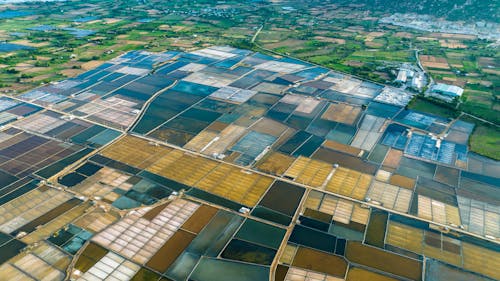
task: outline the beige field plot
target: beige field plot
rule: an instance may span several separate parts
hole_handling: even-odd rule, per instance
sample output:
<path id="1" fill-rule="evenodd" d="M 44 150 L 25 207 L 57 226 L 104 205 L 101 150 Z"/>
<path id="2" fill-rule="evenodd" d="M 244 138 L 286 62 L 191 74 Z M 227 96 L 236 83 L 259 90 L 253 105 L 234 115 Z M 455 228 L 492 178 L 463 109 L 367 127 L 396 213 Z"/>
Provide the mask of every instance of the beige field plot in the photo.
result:
<path id="1" fill-rule="evenodd" d="M 320 273 L 295 267 L 290 267 L 285 278 L 285 281 L 338 281 L 345 280 L 342 278 L 335 277 L 324 273 Z"/>
<path id="2" fill-rule="evenodd" d="M 193 185 L 209 173 L 213 169 L 219 165 L 219 162 L 191 154 L 180 151 L 173 151 L 164 158 L 161 159 L 152 166 L 149 170 L 160 175 L 187 185 Z"/>
<path id="3" fill-rule="evenodd" d="M 387 171 L 381 169 L 379 170 L 378 170 L 375 176 L 376 180 L 383 182 L 388 182 L 391 176 L 391 173 Z"/>
<path id="4" fill-rule="evenodd" d="M 424 244 L 423 252 L 423 256 L 424 255 L 428 257 L 437 259 L 456 266 L 461 268 L 462 264 L 462 258 L 459 253 L 454 253 L 446 251 L 443 250 L 438 248 L 429 246 Z M 460 246 L 458 246 L 458 249 L 460 249 Z M 458 243 L 461 243 L 458 241 L 457 239 Z"/>
<path id="5" fill-rule="evenodd" d="M 356 267 L 351 267 L 348 272 L 345 280 L 350 281 L 359 281 L 363 280 L 376 281 L 395 281 L 399 279 L 392 278 L 378 273 L 377 273 L 364 269 Z M 343 280 L 345 279 L 341 279 L 339 280 Z"/>
<path id="6" fill-rule="evenodd" d="M 49 236 L 73 221 L 84 214 L 92 205 L 88 202 L 83 204 L 79 205 L 68 211 L 62 214 L 55 219 L 44 225 L 36 228 L 36 230 L 24 237 L 20 240 L 27 244 L 31 244 L 42 240 L 49 237 Z"/>
<path id="7" fill-rule="evenodd" d="M 467 48 L 467 45 L 463 44 L 461 41 L 455 40 L 439 40 L 440 46 L 442 47 L 456 49 L 460 49 Z"/>
<path id="8" fill-rule="evenodd" d="M 415 253 L 420 254 L 423 252 L 423 239 L 424 235 L 423 230 L 398 223 L 390 221 L 387 230 L 386 239 L 386 243 L 400 248 L 408 250 Z"/>
<path id="9" fill-rule="evenodd" d="M 310 159 L 306 157 L 300 156 L 301 157 L 297 158 L 290 168 L 285 172 L 285 176 L 289 177 L 294 179 L 298 177 L 308 164 L 310 160 Z"/>
<path id="10" fill-rule="evenodd" d="M 13 44 L 17 44 L 27 46 L 33 47 L 37 48 L 46 46 L 50 44 L 49 42 L 45 41 L 46 42 L 41 42 L 37 43 L 24 39 L 20 40 L 12 41 Z"/>
<path id="11" fill-rule="evenodd" d="M 369 209 L 362 208 L 360 204 L 354 203 L 350 201 L 317 191 L 311 191 L 308 196 L 304 205 L 303 210 L 304 212 L 306 208 L 322 212 L 331 216 L 332 214 L 333 220 L 347 224 L 349 224 L 351 221 L 366 225 L 368 220 L 369 214 L 370 213 Z"/>
<path id="12" fill-rule="evenodd" d="M 362 155 L 363 151 L 359 149 L 349 145 L 347 145 L 333 141 L 330 140 L 326 140 L 322 145 L 322 146 L 333 150 L 340 151 L 353 156 L 359 157 Z"/>
<path id="13" fill-rule="evenodd" d="M 331 164 L 322 161 L 316 160 L 311 159 L 306 157 L 300 156 L 292 165 L 285 174 L 285 176 L 292 178 L 297 182 L 315 187 L 320 187 L 324 184 L 327 179 L 333 168 Z"/>
<path id="14" fill-rule="evenodd" d="M 85 272 L 76 280 L 81 281 L 106 280 L 131 280 L 134 275 L 139 271 L 141 267 L 135 263 L 131 262 L 120 256 L 112 252 L 108 252 L 101 258 L 91 263 L 96 262 Z"/>
<path id="15" fill-rule="evenodd" d="M 324 193 L 318 191 L 314 191 L 314 190 L 310 192 L 305 202 L 304 206 L 304 210 L 307 208 L 315 210 L 318 210 L 322 201 L 322 199 L 324 195 Z"/>
<path id="16" fill-rule="evenodd" d="M 66 201 L 72 198 L 71 194 L 53 189 L 49 189 L 44 192 L 40 192 L 36 189 L 27 194 L 17 198 L 7 203 L 0 207 L 0 230 L 6 233 L 10 233 L 30 222 L 34 219 L 44 215 L 46 213 Z"/>
<path id="17" fill-rule="evenodd" d="M 92 238 L 93 241 L 115 252 L 140 264 L 146 263 L 162 246 L 167 241 L 171 238 L 174 234 L 194 212 L 198 209 L 199 205 L 193 202 L 182 199 L 178 199 L 166 204 L 160 212 L 152 217 L 145 216 L 152 207 L 142 208 L 135 211 L 122 219 L 117 223 L 112 225 Z"/>
<path id="18" fill-rule="evenodd" d="M 500 257 L 499 253 L 485 248 L 476 246 L 468 243 L 463 243 L 462 247 L 463 257 L 464 265 L 463 263 L 464 268 L 487 276 L 499 280 L 500 278 Z"/>
<path id="19" fill-rule="evenodd" d="M 147 168 L 147 170 L 153 173 L 161 174 L 164 171 L 168 170 L 170 165 L 178 160 L 184 156 L 185 152 L 184 152 L 180 150 L 172 150 L 157 161 Z"/>
<path id="20" fill-rule="evenodd" d="M 97 208 L 87 213 L 83 216 L 74 221 L 73 224 L 89 231 L 96 233 L 100 232 L 120 218 L 120 216 L 118 213 L 110 211 L 111 212 L 105 212 L 101 209 Z"/>
<path id="21" fill-rule="evenodd" d="M 198 152 L 203 152 L 204 150 L 210 142 L 214 141 L 214 140 L 219 134 L 216 132 L 205 130 L 198 134 L 185 145 L 184 148 L 187 149 Z"/>
<path id="22" fill-rule="evenodd" d="M 251 130 L 270 135 L 277 137 L 281 136 L 286 129 L 287 131 L 287 126 L 279 122 L 266 118 L 262 118 L 257 122 L 253 125 L 251 126 Z"/>
<path id="23" fill-rule="evenodd" d="M 308 114 L 312 113 L 315 108 L 321 103 L 321 101 L 311 97 L 302 96 L 300 95 L 288 94 L 282 98 L 280 101 L 284 103 L 298 105 L 294 112 Z"/>
<path id="24" fill-rule="evenodd" d="M 65 279 L 65 269 L 70 265 L 71 258 L 61 250 L 54 246 L 52 246 L 45 242 L 42 243 L 30 250 L 22 253 L 16 256 L 0 266 L 0 280 L 52 280 L 56 281 Z"/>
<path id="25" fill-rule="evenodd" d="M 196 184 L 195 186 L 204 190 L 226 198 L 243 204 L 247 206 L 254 206 L 272 183 L 273 179 L 232 166 L 226 164 L 222 164 L 214 169 Z"/>
<path id="26" fill-rule="evenodd" d="M 347 224 L 349 223 L 353 210 L 354 207 L 352 202 L 343 199 L 339 199 L 336 206 L 335 210 L 333 213 L 333 220 L 341 222 Z"/>
<path id="27" fill-rule="evenodd" d="M 314 39 L 319 41 L 333 43 L 340 44 L 344 44 L 346 43 L 345 39 L 337 38 L 327 37 L 319 36 L 315 36 Z"/>
<path id="28" fill-rule="evenodd" d="M 202 152 L 207 155 L 220 154 L 225 152 L 227 148 L 235 142 L 245 133 L 246 129 L 245 127 L 234 125 L 230 125 L 224 129 L 219 135 L 219 139 L 211 144 L 207 149 Z"/>
<path id="29" fill-rule="evenodd" d="M 105 63 L 105 61 L 93 60 L 95 61 L 90 61 L 82 64 L 81 67 L 84 70 L 90 70 L 95 68 Z"/>
<path id="30" fill-rule="evenodd" d="M 386 239 L 386 243 L 418 254 L 422 254 L 428 257 L 437 259 L 459 267 L 462 266 L 461 249 L 463 243 L 459 240 L 448 237 L 441 234 L 420 229 L 391 221 L 388 226 Z"/>
<path id="31" fill-rule="evenodd" d="M 420 58 L 421 62 L 424 67 L 442 69 L 450 69 L 450 67 L 446 59 L 432 56 L 425 55 L 421 55 Z"/>
<path id="32" fill-rule="evenodd" d="M 485 213 L 485 232 L 484 230 L 485 235 L 490 235 L 496 237 L 500 236 L 500 226 L 498 222 L 500 222 L 500 214 L 495 212 L 487 211 Z"/>
<path id="33" fill-rule="evenodd" d="M 109 202 L 113 202 L 121 196 L 117 193 L 114 190 L 119 189 L 125 192 L 131 189 L 133 185 L 126 182 L 131 176 L 117 170 L 108 167 L 104 167 L 92 176 L 73 188 L 77 192 L 81 194 L 89 197 L 93 197 L 95 196 L 100 197 Z"/>
<path id="34" fill-rule="evenodd" d="M 276 152 L 272 152 L 265 157 L 257 164 L 256 168 L 264 172 L 276 175 L 281 175 L 286 172 L 296 159 L 286 154 Z"/>
<path id="35" fill-rule="evenodd" d="M 361 111 L 362 108 L 344 104 L 336 104 L 332 103 L 324 113 L 321 118 L 326 120 L 343 123 L 349 125 L 353 125 Z"/>
<path id="36" fill-rule="evenodd" d="M 414 189 L 415 185 L 415 179 L 410 178 L 403 176 L 395 174 L 393 174 L 388 182 L 394 185 L 412 190 Z"/>
<path id="37" fill-rule="evenodd" d="M 445 224 L 450 224 L 461 225 L 459 212 L 458 208 L 433 199 L 425 196 L 419 195 L 418 198 L 418 216 L 427 219 L 440 223 Z"/>
<path id="38" fill-rule="evenodd" d="M 403 152 L 399 150 L 394 149 L 390 149 L 385 159 L 384 160 L 383 165 L 389 167 L 393 168 L 397 168 L 399 165 Z"/>
<path id="39" fill-rule="evenodd" d="M 361 207 L 361 205 L 359 204 L 354 203 L 354 207 L 353 212 L 351 217 L 351 221 L 361 224 L 366 225 L 368 222 L 369 217 L 370 213 L 370 210 L 366 208 Z"/>
<path id="40" fill-rule="evenodd" d="M 354 198 L 360 200 L 364 200 L 367 192 L 372 180 L 372 176 L 353 170 L 341 167 L 336 169 L 330 181 L 326 185 L 325 190 L 335 193 L 340 194 Z"/>
<path id="41" fill-rule="evenodd" d="M 131 136 L 126 136 L 115 143 L 114 143 L 105 149 L 100 153 L 104 156 L 115 160 L 138 168 L 143 169 L 152 164 L 155 160 L 161 158 L 173 149 L 159 145 L 152 145 L 149 141 L 139 138 Z"/>
<path id="42" fill-rule="evenodd" d="M 290 244 L 287 244 L 284 249 L 282 254 L 279 260 L 281 262 L 279 263 L 288 264 L 292 264 L 294 258 L 298 247 Z"/>
<path id="43" fill-rule="evenodd" d="M 477 35 L 462 34 L 452 33 L 431 33 L 430 37 L 441 38 L 449 38 L 456 39 L 469 40 L 473 40 L 477 38 Z"/>
<path id="44" fill-rule="evenodd" d="M 412 191 L 405 188 L 401 188 L 397 186 L 382 182 L 378 181 L 374 181 L 366 197 L 370 198 L 372 201 L 376 201 L 380 203 L 387 208 L 393 209 L 400 212 L 408 212 L 412 195 Z"/>

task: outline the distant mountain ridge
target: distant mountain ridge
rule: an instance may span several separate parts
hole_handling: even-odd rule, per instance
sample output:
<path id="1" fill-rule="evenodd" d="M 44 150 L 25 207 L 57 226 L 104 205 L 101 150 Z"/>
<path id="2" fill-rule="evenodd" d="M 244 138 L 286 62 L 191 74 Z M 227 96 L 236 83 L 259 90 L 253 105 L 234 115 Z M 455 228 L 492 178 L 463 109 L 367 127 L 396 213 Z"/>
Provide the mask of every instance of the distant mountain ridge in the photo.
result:
<path id="1" fill-rule="evenodd" d="M 462 20 L 465 21 L 487 21 L 500 23 L 500 0 L 418 0 L 420 1 L 412 0 L 331 0 L 332 3 L 346 4 L 363 4 L 367 8 L 371 10 L 382 11 L 393 13 L 411 13 L 426 14 L 438 17 L 442 17 L 452 21 Z"/>

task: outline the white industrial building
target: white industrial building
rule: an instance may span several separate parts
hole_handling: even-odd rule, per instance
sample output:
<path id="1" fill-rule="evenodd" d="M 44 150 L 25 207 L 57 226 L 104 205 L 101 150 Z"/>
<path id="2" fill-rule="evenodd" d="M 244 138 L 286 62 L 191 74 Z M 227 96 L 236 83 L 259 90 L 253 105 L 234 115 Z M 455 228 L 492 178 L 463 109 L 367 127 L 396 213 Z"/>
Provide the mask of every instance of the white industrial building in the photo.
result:
<path id="1" fill-rule="evenodd" d="M 461 97 L 464 91 L 464 89 L 457 86 L 440 83 L 438 83 L 432 87 L 429 94 L 437 98 L 442 99 L 447 101 L 451 101 L 457 97 Z"/>
<path id="2" fill-rule="evenodd" d="M 395 81 L 397 83 L 406 83 L 408 78 L 408 74 L 406 70 L 402 69 L 400 69 L 398 73 L 397 77 Z"/>

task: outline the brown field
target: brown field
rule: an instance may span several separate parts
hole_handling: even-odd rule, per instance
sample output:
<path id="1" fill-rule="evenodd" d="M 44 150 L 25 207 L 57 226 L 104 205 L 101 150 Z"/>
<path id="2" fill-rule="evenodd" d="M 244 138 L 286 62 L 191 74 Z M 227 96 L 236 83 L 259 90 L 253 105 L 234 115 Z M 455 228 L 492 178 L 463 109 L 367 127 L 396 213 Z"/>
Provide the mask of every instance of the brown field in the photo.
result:
<path id="1" fill-rule="evenodd" d="M 457 78 L 455 77 L 443 77 L 443 79 L 441 80 L 452 82 L 456 82 L 457 80 Z"/>
<path id="2" fill-rule="evenodd" d="M 272 49 L 283 47 L 287 47 L 292 48 L 304 45 L 306 41 L 302 40 L 290 39 L 285 40 L 280 42 L 265 44 L 266 49 L 267 48 Z"/>
<path id="3" fill-rule="evenodd" d="M 432 33 L 431 32 L 430 37 L 439 38 L 447 38 L 456 39 L 469 40 L 473 40 L 477 39 L 477 36 L 473 35 L 460 34 L 446 33 Z"/>
<path id="4" fill-rule="evenodd" d="M 216 208 L 206 205 L 201 205 L 193 214 L 182 226 L 181 228 L 197 234 L 198 233 L 209 223 L 212 218 L 216 214 L 218 210 Z"/>
<path id="5" fill-rule="evenodd" d="M 469 95 L 467 99 L 467 101 L 472 102 L 474 102 L 482 104 L 489 106 L 491 106 L 491 105 L 493 101 L 491 97 L 484 96 L 480 95 Z"/>
<path id="6" fill-rule="evenodd" d="M 45 74 L 43 75 L 39 75 L 33 78 L 25 80 L 25 81 L 30 82 L 36 82 L 41 81 L 47 79 L 51 79 L 49 78 L 53 77 L 53 74 Z M 27 87 L 30 87 L 28 84 Z M 15 86 L 14 84 L 13 86 Z"/>
<path id="7" fill-rule="evenodd" d="M 347 269 L 347 262 L 341 257 L 311 249 L 307 248 L 299 247 L 296 254 L 292 264 L 294 266 L 306 269 L 325 273 L 333 276 L 344 277 Z"/>
<path id="8" fill-rule="evenodd" d="M 320 36 L 315 36 L 314 39 L 323 42 L 325 42 L 339 44 L 344 44 L 346 43 L 345 39 L 337 38 L 328 37 Z"/>
<path id="9" fill-rule="evenodd" d="M 269 173 L 277 175 L 282 175 L 292 164 L 295 159 L 292 157 L 278 152 L 274 152 L 263 159 L 256 167 L 260 170 Z"/>
<path id="10" fill-rule="evenodd" d="M 389 167 L 396 168 L 399 166 L 399 163 L 403 154 L 401 151 L 394 149 L 390 149 L 383 163 L 384 165 Z"/>
<path id="11" fill-rule="evenodd" d="M 369 42 L 374 40 L 376 38 L 384 36 L 386 34 L 383 32 L 371 32 L 366 35 L 366 37 L 365 42 Z"/>
<path id="12" fill-rule="evenodd" d="M 430 55 L 420 55 L 420 57 L 421 61 L 425 62 L 429 62 L 446 63 L 447 65 L 447 60 L 445 58 L 432 56 Z"/>
<path id="13" fill-rule="evenodd" d="M 460 49 L 467 48 L 467 45 L 466 45 L 459 41 L 455 40 L 439 40 L 441 48 L 442 47 L 456 49 Z"/>
<path id="14" fill-rule="evenodd" d="M 500 76 L 500 70 L 492 69 L 485 69 L 487 68 L 483 69 L 483 72 L 491 74 L 498 75 Z"/>
<path id="15" fill-rule="evenodd" d="M 351 125 L 355 122 L 358 116 L 361 111 L 361 108 L 343 104 L 331 104 L 329 107 L 321 117 L 323 119 L 343 123 Z"/>
<path id="16" fill-rule="evenodd" d="M 430 72 L 433 74 L 452 75 L 456 75 L 453 72 L 444 70 L 440 70 L 430 69 L 429 72 Z M 444 83 L 446 82 L 442 82 L 440 83 Z M 436 80 L 438 80 L 437 78 Z"/>
<path id="17" fill-rule="evenodd" d="M 365 45 L 371 48 L 379 48 L 384 46 L 384 44 L 371 41 L 365 41 Z"/>
<path id="18" fill-rule="evenodd" d="M 491 81 L 483 80 L 482 79 L 479 83 L 484 86 L 486 87 L 490 87 L 493 86 L 493 82 Z"/>
<path id="19" fill-rule="evenodd" d="M 61 70 L 60 73 L 61 74 L 67 77 L 74 77 L 86 71 L 79 69 L 63 69 L 65 70 Z"/>
<path id="20" fill-rule="evenodd" d="M 104 23 L 107 24 L 112 24 L 122 21 L 122 19 L 116 18 L 106 18 L 108 19 L 104 19 Z"/>
<path id="21" fill-rule="evenodd" d="M 420 41 L 436 41 L 439 39 L 428 37 L 417 37 L 416 39 Z"/>
<path id="22" fill-rule="evenodd" d="M 415 181 L 414 179 L 399 175 L 395 174 L 393 175 L 392 175 L 389 182 L 394 185 L 405 188 L 413 190 L 415 185 Z"/>
<path id="23" fill-rule="evenodd" d="M 366 280 L 375 281 L 394 281 L 398 280 L 376 273 L 363 269 L 354 267 L 349 269 L 347 276 L 347 281 L 362 281 Z"/>
<path id="24" fill-rule="evenodd" d="M 49 42 L 45 42 L 35 43 L 28 40 L 19 40 L 11 42 L 12 43 L 36 48 L 48 46 L 50 44 Z"/>
<path id="25" fill-rule="evenodd" d="M 150 38 L 144 38 L 144 41 L 131 40 L 127 40 L 123 41 L 125 44 L 132 45 L 145 45 L 149 39 Z"/>
<path id="26" fill-rule="evenodd" d="M 480 57 L 478 61 L 478 62 L 481 67 L 486 67 L 491 66 L 489 67 L 499 68 L 500 66 L 500 61 L 493 59 L 495 58 L 485 57 Z"/>
<path id="27" fill-rule="evenodd" d="M 81 67 L 84 70 L 90 70 L 95 68 L 103 64 L 104 62 L 105 61 L 93 60 L 95 61 L 90 61 L 82 64 Z"/>
<path id="28" fill-rule="evenodd" d="M 413 36 L 413 34 L 406 32 L 398 32 L 393 35 L 393 36 L 397 37 L 406 38 L 412 38 Z"/>
<path id="29" fill-rule="evenodd" d="M 355 156 L 360 156 L 360 154 L 363 150 L 347 145 L 340 143 L 334 141 L 326 140 L 323 145 L 324 147 L 339 151 Z"/>
<path id="30" fill-rule="evenodd" d="M 358 61 L 356 61 L 350 60 L 342 63 L 345 65 L 357 67 L 361 67 L 366 64 L 365 63 Z"/>
<path id="31" fill-rule="evenodd" d="M 401 276 L 413 280 L 421 280 L 422 276 L 422 262 L 408 258 L 373 247 L 364 245 L 359 242 L 355 242 L 349 241 L 346 250 L 346 258 L 351 261 L 360 264 Z"/>
<path id="32" fill-rule="evenodd" d="M 147 263 L 148 266 L 160 272 L 165 272 L 172 263 L 177 259 L 196 236 L 194 234 L 181 230 L 179 230 L 165 243 Z"/>
<path id="33" fill-rule="evenodd" d="M 448 63 L 435 62 L 423 61 L 422 60 L 422 65 L 427 68 L 445 69 L 450 69 Z M 451 71 L 450 74 L 452 74 Z"/>

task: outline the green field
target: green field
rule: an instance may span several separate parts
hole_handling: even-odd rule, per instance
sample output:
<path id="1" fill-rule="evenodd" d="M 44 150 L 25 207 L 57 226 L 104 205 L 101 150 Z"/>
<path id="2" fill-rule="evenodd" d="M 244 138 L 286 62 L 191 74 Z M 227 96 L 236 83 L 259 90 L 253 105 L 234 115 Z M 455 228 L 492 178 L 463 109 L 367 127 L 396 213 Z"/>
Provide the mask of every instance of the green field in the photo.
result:
<path id="1" fill-rule="evenodd" d="M 482 125 L 477 125 L 470 139 L 470 147 L 471 151 L 475 152 L 482 155 L 489 157 L 496 160 L 500 160 L 500 129 L 497 127 Z"/>
<path id="2" fill-rule="evenodd" d="M 455 118 L 457 117 L 459 113 L 457 111 L 447 107 L 443 106 L 440 105 L 434 102 L 432 102 L 425 98 L 420 97 L 416 97 L 408 106 L 409 109 L 415 110 L 432 114 L 440 116 L 447 118 Z"/>

